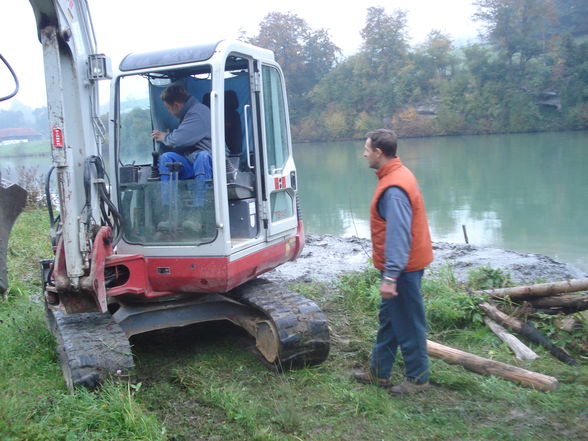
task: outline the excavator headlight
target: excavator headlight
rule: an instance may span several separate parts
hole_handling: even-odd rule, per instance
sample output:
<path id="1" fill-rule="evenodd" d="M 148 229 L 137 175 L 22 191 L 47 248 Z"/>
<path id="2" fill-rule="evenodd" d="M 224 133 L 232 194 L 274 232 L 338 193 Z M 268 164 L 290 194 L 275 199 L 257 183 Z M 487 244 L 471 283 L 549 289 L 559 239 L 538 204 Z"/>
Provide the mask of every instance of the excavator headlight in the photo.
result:
<path id="1" fill-rule="evenodd" d="M 89 56 L 89 80 L 95 80 L 112 79 L 112 69 L 111 62 L 110 58 L 102 54 L 93 54 Z"/>

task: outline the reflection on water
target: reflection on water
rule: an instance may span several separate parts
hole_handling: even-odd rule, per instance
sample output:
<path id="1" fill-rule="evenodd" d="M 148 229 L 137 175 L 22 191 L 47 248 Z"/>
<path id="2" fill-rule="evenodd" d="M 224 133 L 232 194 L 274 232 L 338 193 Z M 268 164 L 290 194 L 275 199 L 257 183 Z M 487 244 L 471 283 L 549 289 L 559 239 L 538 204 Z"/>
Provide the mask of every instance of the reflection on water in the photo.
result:
<path id="1" fill-rule="evenodd" d="M 464 224 L 471 244 L 500 247 L 523 252 L 541 253 L 575 265 L 588 271 L 588 236 L 585 229 L 588 210 L 588 132 L 502 135 L 407 139 L 399 141 L 399 156 L 418 178 L 425 198 L 433 241 L 464 242 Z M 369 236 L 369 206 L 376 179 L 362 157 L 363 141 L 333 143 L 297 144 L 295 148 L 306 233 Z"/>
<path id="2" fill-rule="evenodd" d="M 588 235 L 586 231 L 588 211 L 588 132 L 474 136 L 410 139 L 400 140 L 399 157 L 418 177 L 424 196 L 434 241 L 464 242 L 462 225 L 466 226 L 470 243 L 504 248 L 519 251 L 545 254 L 588 271 Z M 362 157 L 363 141 L 297 144 L 295 149 L 304 222 L 306 233 L 369 237 L 369 207 L 376 178 Z M 42 158 L 0 158 L 0 171 L 6 179 L 5 171 L 23 165 L 38 167 L 41 173 L 49 169 L 49 156 Z"/>

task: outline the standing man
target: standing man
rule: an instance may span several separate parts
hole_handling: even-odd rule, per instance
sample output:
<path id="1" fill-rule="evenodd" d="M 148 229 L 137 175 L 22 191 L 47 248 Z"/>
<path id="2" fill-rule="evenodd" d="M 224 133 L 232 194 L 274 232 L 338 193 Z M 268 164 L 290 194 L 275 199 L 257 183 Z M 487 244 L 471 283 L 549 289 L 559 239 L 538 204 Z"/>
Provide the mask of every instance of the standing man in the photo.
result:
<path id="1" fill-rule="evenodd" d="M 180 124 L 175 130 L 171 131 L 152 130 L 152 136 L 160 145 L 159 169 L 162 181 L 170 180 L 170 172 L 167 167 L 167 163 L 181 163 L 182 166 L 178 173 L 178 179 L 196 179 L 196 206 L 202 206 L 204 197 L 204 182 L 212 178 L 211 133 L 211 117 L 209 108 L 187 93 L 183 87 L 176 85 L 170 85 L 161 94 L 161 99 L 169 112 L 180 119 Z M 164 194 L 164 204 L 166 199 Z"/>
<path id="2" fill-rule="evenodd" d="M 420 289 L 424 268 L 433 261 L 432 246 L 423 199 L 416 178 L 397 156 L 397 136 L 392 130 L 380 129 L 368 133 L 363 154 L 371 168 L 375 169 L 378 180 L 370 208 L 370 218 L 374 266 L 381 271 L 382 277 L 380 284 L 381 301 L 379 315 L 379 326 L 376 341 L 373 347 L 371 364 L 368 372 L 354 373 L 356 381 L 390 387 L 389 379 L 399 346 L 403 356 L 405 367 L 405 382 L 390 388 L 392 394 L 410 394 L 423 391 L 429 387 L 429 375 L 426 336 L 426 320 L 422 294 Z"/>

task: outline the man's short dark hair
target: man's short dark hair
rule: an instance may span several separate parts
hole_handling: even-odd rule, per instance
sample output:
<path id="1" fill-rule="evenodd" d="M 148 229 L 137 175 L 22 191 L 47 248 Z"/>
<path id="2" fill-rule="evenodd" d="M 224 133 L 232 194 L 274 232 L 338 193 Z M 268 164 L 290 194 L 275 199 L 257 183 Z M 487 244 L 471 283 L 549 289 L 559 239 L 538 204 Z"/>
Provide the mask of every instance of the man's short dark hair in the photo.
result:
<path id="1" fill-rule="evenodd" d="M 378 130 L 371 131 L 367 133 L 366 137 L 370 139 L 372 148 L 379 148 L 383 152 L 385 156 L 391 158 L 396 157 L 397 149 L 397 136 L 394 131 L 387 129 L 376 129 Z"/>
<path id="2" fill-rule="evenodd" d="M 160 96 L 163 101 L 171 105 L 176 102 L 185 103 L 191 97 L 188 93 L 182 86 L 176 85 L 171 85 L 162 91 Z"/>

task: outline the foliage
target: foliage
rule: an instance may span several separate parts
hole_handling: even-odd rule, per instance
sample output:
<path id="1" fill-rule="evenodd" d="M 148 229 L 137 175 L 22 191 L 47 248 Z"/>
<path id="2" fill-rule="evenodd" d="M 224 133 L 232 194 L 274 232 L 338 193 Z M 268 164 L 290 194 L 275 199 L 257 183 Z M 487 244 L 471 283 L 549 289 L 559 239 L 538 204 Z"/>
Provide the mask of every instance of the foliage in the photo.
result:
<path id="1" fill-rule="evenodd" d="M 31 128 L 42 134 L 44 138 L 48 138 L 49 132 L 47 107 L 43 107 L 34 109 L 24 105 L 17 100 L 12 103 L 10 110 L 0 110 L 0 129 L 7 128 Z"/>
<path id="2" fill-rule="evenodd" d="M 379 272 L 375 269 L 368 269 L 365 274 L 352 274 L 342 276 L 339 285 L 343 301 L 349 308 L 357 311 L 370 312 L 377 312 L 380 300 L 379 285 L 380 277 Z"/>
<path id="3" fill-rule="evenodd" d="M 316 83 L 333 68 L 340 52 L 339 48 L 333 44 L 326 29 L 312 30 L 305 20 L 292 13 L 272 12 L 265 16 L 261 23 L 258 35 L 247 39 L 250 43 L 273 50 L 279 63 L 282 67 L 288 88 L 288 98 L 291 109 L 290 114 L 292 121 L 297 124 L 309 110 L 309 102 L 307 96 Z"/>
<path id="4" fill-rule="evenodd" d="M 27 191 L 26 205 L 30 208 L 41 208 L 47 206 L 47 200 L 45 192 L 45 175 L 39 172 L 39 167 L 32 167 L 18 166 L 14 171 L 10 169 L 10 167 L 4 170 L 8 175 L 16 175 L 15 183 Z"/>
<path id="5" fill-rule="evenodd" d="M 552 35 L 550 29 L 557 21 L 557 13 L 553 0 L 477 0 L 478 11 L 474 16 L 485 24 L 487 40 L 497 45 L 505 59 L 507 68 L 513 67 L 514 62 L 518 62 L 519 68 L 524 69 L 526 63 L 531 59 L 541 54 L 547 43 L 547 39 Z"/>
<path id="6" fill-rule="evenodd" d="M 427 316 L 427 320 L 432 330 L 439 330 L 460 329 L 479 325 L 482 321 L 481 315 L 474 298 L 467 293 L 458 285 L 450 267 L 443 267 L 431 277 L 424 278 L 422 288 Z"/>
<path id="7" fill-rule="evenodd" d="M 137 158 L 144 158 L 148 156 L 153 142 L 151 138 L 151 117 L 148 109 L 136 107 L 121 116 L 121 145 L 125 145 L 124 157 L 120 160 L 131 162 Z"/>
<path id="8" fill-rule="evenodd" d="M 588 355 L 588 335 L 586 331 L 588 330 L 588 318 L 585 314 L 581 313 L 566 315 L 551 315 L 538 313 L 533 316 L 538 319 L 533 324 L 551 341 L 557 341 L 559 346 L 563 347 L 569 352 L 584 358 Z"/>
<path id="9" fill-rule="evenodd" d="M 23 127 L 25 124 L 23 113 L 20 111 L 0 110 L 0 128 L 14 128 Z"/>
<path id="10" fill-rule="evenodd" d="M 484 40 L 457 48 L 447 34 L 433 28 L 424 42 L 411 48 L 408 40 L 406 10 L 387 11 L 382 7 L 367 8 L 360 52 L 340 60 L 339 53 L 324 30 L 312 31 L 303 19 L 293 14 L 270 13 L 261 24 L 259 35 L 249 41 L 273 49 L 285 72 L 288 85 L 294 138 L 314 141 L 363 137 L 368 130 L 380 126 L 395 128 L 401 136 L 416 136 L 499 133 L 588 128 L 586 106 L 588 102 L 588 43 L 582 43 L 580 37 L 587 34 L 586 7 L 577 0 L 479 0 L 475 16 L 484 28 Z"/>
<path id="11" fill-rule="evenodd" d="M 468 272 L 468 276 L 467 285 L 473 290 L 482 290 L 507 287 L 511 285 L 511 279 L 510 274 L 500 269 L 495 269 L 488 265 L 484 265 L 473 269 Z"/>
<path id="12" fill-rule="evenodd" d="M 387 15 L 383 7 L 369 7 L 367 11 L 366 22 L 365 27 L 361 30 L 361 35 L 363 39 L 363 51 L 370 60 L 370 66 L 373 72 L 380 78 L 384 75 L 388 75 L 393 72 L 396 66 L 407 56 L 408 46 L 407 12 L 403 10 L 395 10 L 390 14 Z"/>

